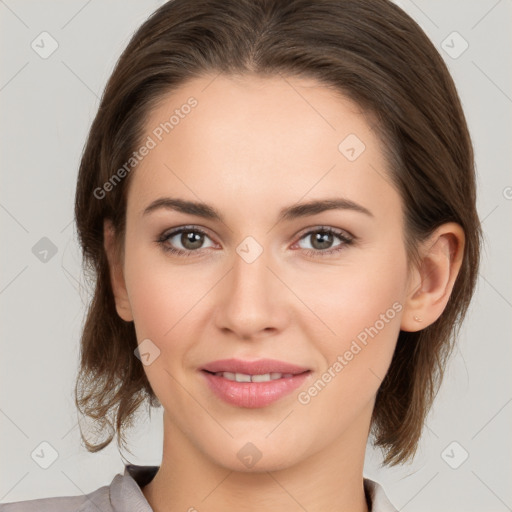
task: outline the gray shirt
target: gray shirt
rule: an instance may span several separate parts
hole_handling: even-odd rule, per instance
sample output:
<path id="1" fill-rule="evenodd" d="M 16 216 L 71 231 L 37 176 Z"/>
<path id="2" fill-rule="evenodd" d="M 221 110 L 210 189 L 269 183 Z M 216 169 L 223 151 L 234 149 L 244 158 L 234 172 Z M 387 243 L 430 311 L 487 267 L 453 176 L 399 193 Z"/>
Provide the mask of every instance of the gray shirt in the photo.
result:
<path id="1" fill-rule="evenodd" d="M 105 485 L 86 495 L 63 497 L 44 498 L 10 503 L 0 504 L 0 512 L 153 512 L 141 489 L 152 480 L 160 466 L 148 466 L 126 465 L 123 475 L 117 474 L 109 485 Z M 396 508 L 389 502 L 382 487 L 376 482 L 364 477 L 364 488 L 371 512 L 397 512 Z"/>

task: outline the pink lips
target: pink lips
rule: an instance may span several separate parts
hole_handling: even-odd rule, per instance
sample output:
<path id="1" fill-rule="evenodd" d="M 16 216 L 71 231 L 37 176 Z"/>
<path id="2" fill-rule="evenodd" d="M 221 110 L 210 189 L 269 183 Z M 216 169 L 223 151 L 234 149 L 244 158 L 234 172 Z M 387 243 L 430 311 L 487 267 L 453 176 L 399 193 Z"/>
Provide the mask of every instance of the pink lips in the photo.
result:
<path id="1" fill-rule="evenodd" d="M 254 361 L 245 361 L 237 359 L 225 359 L 206 364 L 201 370 L 211 390 L 220 398 L 229 404 L 241 407 L 252 408 L 264 407 L 290 393 L 301 385 L 311 372 L 307 368 L 277 360 L 265 359 Z M 284 374 L 281 378 L 260 382 L 240 382 L 228 379 L 221 375 L 214 375 L 220 372 L 228 372 L 233 374 L 262 375 L 276 373 Z"/>

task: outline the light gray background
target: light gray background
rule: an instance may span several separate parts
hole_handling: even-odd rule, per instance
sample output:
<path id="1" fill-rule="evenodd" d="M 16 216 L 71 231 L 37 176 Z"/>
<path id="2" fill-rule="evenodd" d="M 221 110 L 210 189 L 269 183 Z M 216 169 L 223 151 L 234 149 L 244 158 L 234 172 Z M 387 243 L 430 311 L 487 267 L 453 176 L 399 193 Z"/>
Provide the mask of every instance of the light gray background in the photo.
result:
<path id="1" fill-rule="evenodd" d="M 80 287 L 83 280 L 73 221 L 73 202 L 79 158 L 102 91 L 118 57 L 134 31 L 162 1 L 106 0 L 41 1 L 0 0 L 1 73 L 0 78 L 1 126 L 1 172 L 0 205 L 1 241 L 0 307 L 1 311 L 0 502 L 85 493 L 109 483 L 115 474 L 123 470 L 123 461 L 114 444 L 98 454 L 89 454 L 80 444 L 73 394 L 82 319 L 88 297 Z M 477 292 L 445 380 L 426 426 L 419 453 L 412 465 L 379 470 L 380 454 L 369 448 L 365 474 L 381 482 L 396 508 L 407 511 L 512 511 L 512 440 L 511 331 L 512 293 L 510 265 L 511 257 L 512 161 L 510 148 L 512 140 L 511 34 L 512 0 L 495 0 L 402 0 L 399 4 L 423 27 L 449 65 L 464 105 L 476 151 L 479 193 L 478 208 L 487 238 Z M 134 455 L 124 454 L 131 463 L 159 465 L 161 458 L 161 408 L 148 421 L 143 418 L 129 439 Z M 43 60 L 30 46 L 42 31 L 48 31 L 60 46 L 51 56 Z M 30 455 L 46 441 L 58 452 L 58 457 L 48 469 L 41 468 Z M 51 240 L 57 252 L 43 261 L 32 250 L 44 236 Z M 470 456 L 457 470 L 449 466 L 459 464 L 464 449 Z M 465 43 L 452 31 L 457 31 L 470 47 L 455 59 Z"/>

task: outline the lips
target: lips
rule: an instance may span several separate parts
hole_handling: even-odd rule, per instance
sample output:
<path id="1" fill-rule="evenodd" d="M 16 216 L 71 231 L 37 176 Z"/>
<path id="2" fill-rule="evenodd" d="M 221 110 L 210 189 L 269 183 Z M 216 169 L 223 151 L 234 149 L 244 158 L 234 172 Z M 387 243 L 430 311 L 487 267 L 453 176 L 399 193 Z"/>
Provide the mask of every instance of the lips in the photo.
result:
<path id="1" fill-rule="evenodd" d="M 203 367 L 201 372 L 205 379 L 211 391 L 218 397 L 229 404 L 241 407 L 252 408 L 263 407 L 278 400 L 291 392 L 302 384 L 311 372 L 308 368 L 277 360 L 265 359 L 254 361 L 245 361 L 237 359 L 226 359 L 209 363 Z"/>
<path id="2" fill-rule="evenodd" d="M 271 373 L 276 373 L 296 375 L 308 371 L 308 368 L 303 367 L 293 364 L 277 360 L 269 359 L 262 359 L 254 361 L 247 361 L 236 359 L 225 359 L 208 363 L 202 369 L 212 373 L 224 372 L 245 374 L 252 375 L 259 375 Z"/>

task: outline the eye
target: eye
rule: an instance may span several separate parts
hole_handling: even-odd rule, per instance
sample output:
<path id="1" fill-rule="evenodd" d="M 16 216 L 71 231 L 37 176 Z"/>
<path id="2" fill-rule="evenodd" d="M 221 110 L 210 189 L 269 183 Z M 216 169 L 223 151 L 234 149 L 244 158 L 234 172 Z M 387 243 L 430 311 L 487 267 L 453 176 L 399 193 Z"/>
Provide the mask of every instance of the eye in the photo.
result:
<path id="1" fill-rule="evenodd" d="M 300 248 L 304 249 L 305 253 L 310 256 L 325 256 L 337 253 L 342 250 L 347 246 L 353 244 L 355 237 L 343 231 L 328 227 L 323 226 L 308 231 L 302 235 L 298 244 Z M 157 239 L 157 243 L 159 243 L 165 251 L 182 256 L 191 256 L 203 249 L 214 246 L 214 244 L 204 245 L 206 239 L 211 240 L 207 233 L 195 226 L 184 226 L 173 230 L 165 232 Z M 310 248 L 301 246 L 300 241 L 310 239 Z M 336 239 L 340 242 L 333 246 Z"/>
<path id="2" fill-rule="evenodd" d="M 324 256 L 339 252 L 345 248 L 345 246 L 351 245 L 354 241 L 354 237 L 345 232 L 334 229 L 330 227 L 320 227 L 313 230 L 310 230 L 301 237 L 299 242 L 299 247 L 305 249 L 306 254 L 312 256 Z M 300 243 L 303 240 L 309 240 L 311 248 L 301 246 Z M 337 239 L 341 242 L 333 246 L 335 239 Z"/>
<path id="3" fill-rule="evenodd" d="M 206 238 L 210 240 L 207 234 L 199 228 L 192 226 L 184 226 L 169 232 L 166 232 L 159 237 L 157 241 L 165 251 L 186 256 L 189 256 L 201 249 L 208 247 L 212 247 L 213 243 L 207 246 L 203 246 Z"/>

